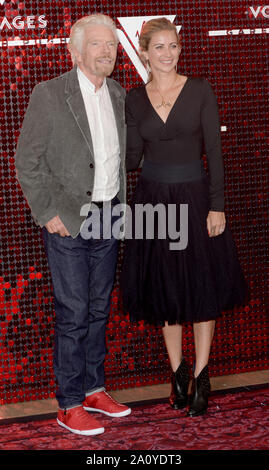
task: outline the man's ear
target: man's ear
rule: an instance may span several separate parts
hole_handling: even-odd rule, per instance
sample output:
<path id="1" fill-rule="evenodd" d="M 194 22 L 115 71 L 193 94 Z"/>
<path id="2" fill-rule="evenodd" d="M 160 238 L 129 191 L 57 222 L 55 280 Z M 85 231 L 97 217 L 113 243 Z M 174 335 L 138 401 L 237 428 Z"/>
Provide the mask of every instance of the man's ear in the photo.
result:
<path id="1" fill-rule="evenodd" d="M 81 54 L 76 47 L 71 44 L 68 44 L 68 49 L 71 55 L 72 60 L 74 64 L 76 63 L 80 63 L 82 60 L 82 56 Z"/>

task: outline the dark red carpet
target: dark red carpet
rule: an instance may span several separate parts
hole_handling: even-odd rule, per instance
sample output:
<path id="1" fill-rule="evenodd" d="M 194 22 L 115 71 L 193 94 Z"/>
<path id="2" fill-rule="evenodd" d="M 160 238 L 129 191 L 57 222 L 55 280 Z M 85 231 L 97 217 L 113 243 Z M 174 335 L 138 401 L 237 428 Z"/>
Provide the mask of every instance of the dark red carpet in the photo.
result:
<path id="1" fill-rule="evenodd" d="M 131 415 L 125 418 L 110 418 L 95 414 L 105 427 L 105 433 L 95 437 L 83 437 L 74 435 L 59 427 L 54 419 L 26 422 L 19 422 L 0 426 L 0 450 L 7 450 L 169 450 L 269 450 L 268 417 L 269 387 L 256 389 L 246 389 L 232 393 L 218 394 L 212 394 L 207 415 L 191 418 L 185 416 L 185 411 L 173 411 L 167 403 L 135 405 Z"/>

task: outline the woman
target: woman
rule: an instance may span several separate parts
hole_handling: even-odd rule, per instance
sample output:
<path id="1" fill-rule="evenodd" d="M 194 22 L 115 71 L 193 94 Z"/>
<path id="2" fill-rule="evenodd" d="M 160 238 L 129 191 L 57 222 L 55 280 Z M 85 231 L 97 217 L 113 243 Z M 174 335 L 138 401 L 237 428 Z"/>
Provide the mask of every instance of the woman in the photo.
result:
<path id="1" fill-rule="evenodd" d="M 172 370 L 172 383 L 170 399 L 171 406 L 176 409 L 184 408 L 188 402 L 189 367 L 182 355 L 182 325 L 187 322 L 193 323 L 196 356 L 192 390 L 187 414 L 191 417 L 206 412 L 210 387 L 208 364 L 216 320 L 223 310 L 242 304 L 246 300 L 247 288 L 238 260 L 235 246 L 224 213 L 224 177 L 218 109 L 216 98 L 208 81 L 203 78 L 180 75 L 176 70 L 181 48 L 175 25 L 164 18 L 149 21 L 144 25 L 139 39 L 141 54 L 150 75 L 147 85 L 130 90 L 126 99 L 127 147 L 126 167 L 128 171 L 138 168 L 143 155 L 144 159 L 142 171 L 132 199 L 132 228 L 137 222 L 135 215 L 135 205 L 149 203 L 155 206 L 162 203 L 167 210 L 170 204 L 176 204 L 176 221 L 180 220 L 180 204 L 188 206 L 187 222 L 183 220 L 188 236 L 187 246 L 183 249 L 171 249 L 171 237 L 159 238 L 158 229 L 154 223 L 154 237 L 148 240 L 145 231 L 142 239 L 135 239 L 134 233 L 126 239 L 122 276 L 123 303 L 125 311 L 129 312 L 131 321 L 144 320 L 147 324 L 161 325 Z M 210 177 L 205 172 L 201 157 L 204 142 Z"/>

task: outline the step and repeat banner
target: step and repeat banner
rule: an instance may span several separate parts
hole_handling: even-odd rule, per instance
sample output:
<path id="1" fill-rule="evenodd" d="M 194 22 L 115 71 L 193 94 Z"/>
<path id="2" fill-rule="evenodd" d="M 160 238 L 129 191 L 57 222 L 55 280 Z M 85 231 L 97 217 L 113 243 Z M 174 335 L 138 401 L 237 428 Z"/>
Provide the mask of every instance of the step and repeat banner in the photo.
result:
<path id="1" fill-rule="evenodd" d="M 91 13 L 99 12 L 110 15 L 116 23 L 120 40 L 118 58 L 113 76 L 126 90 L 141 85 L 146 79 L 146 73 L 137 55 L 138 39 L 143 22 L 154 17 L 165 16 L 175 23 L 182 39 L 183 47 L 178 68 L 181 74 L 206 77 L 217 95 L 220 112 L 225 175 L 226 214 L 238 248 L 238 254 L 252 295 L 248 304 L 233 311 L 225 312 L 217 324 L 210 362 L 211 376 L 246 372 L 268 368 L 268 170 L 268 33 L 269 5 L 242 1 L 170 0 L 151 1 L 121 0 L 114 1 L 72 0 L 0 0 L 1 124 L 0 187 L 0 231 L 0 400 L 1 404 L 54 397 L 55 387 L 53 368 L 54 313 L 51 282 L 40 230 L 34 223 L 16 178 L 14 158 L 18 136 L 31 91 L 38 82 L 54 78 L 70 69 L 72 65 L 67 47 L 71 25 L 79 18 Z M 106 373 L 108 389 L 128 388 L 168 382 L 170 370 L 161 329 L 146 326 L 143 322 L 134 326 L 122 312 L 119 279 L 124 244 L 122 242 L 107 332 L 107 346 Z M 184 330 L 183 346 L 186 356 L 192 361 L 194 354 L 192 326 L 188 324 Z M 128 198 L 130 198 L 137 179 L 137 172 L 132 172 L 128 177 Z"/>

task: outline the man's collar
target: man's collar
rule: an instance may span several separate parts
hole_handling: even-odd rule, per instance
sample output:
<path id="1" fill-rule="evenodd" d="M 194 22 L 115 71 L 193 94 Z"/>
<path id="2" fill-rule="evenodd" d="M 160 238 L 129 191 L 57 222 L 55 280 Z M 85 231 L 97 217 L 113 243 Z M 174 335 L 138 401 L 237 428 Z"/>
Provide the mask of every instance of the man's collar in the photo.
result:
<path id="1" fill-rule="evenodd" d="M 77 68 L 77 72 L 79 81 L 86 86 L 87 89 L 94 93 L 96 93 L 95 88 L 96 88 L 95 86 L 82 71 L 78 66 Z M 105 76 L 103 82 L 101 86 L 97 91 L 97 92 L 103 89 L 106 85 L 106 78 Z"/>

